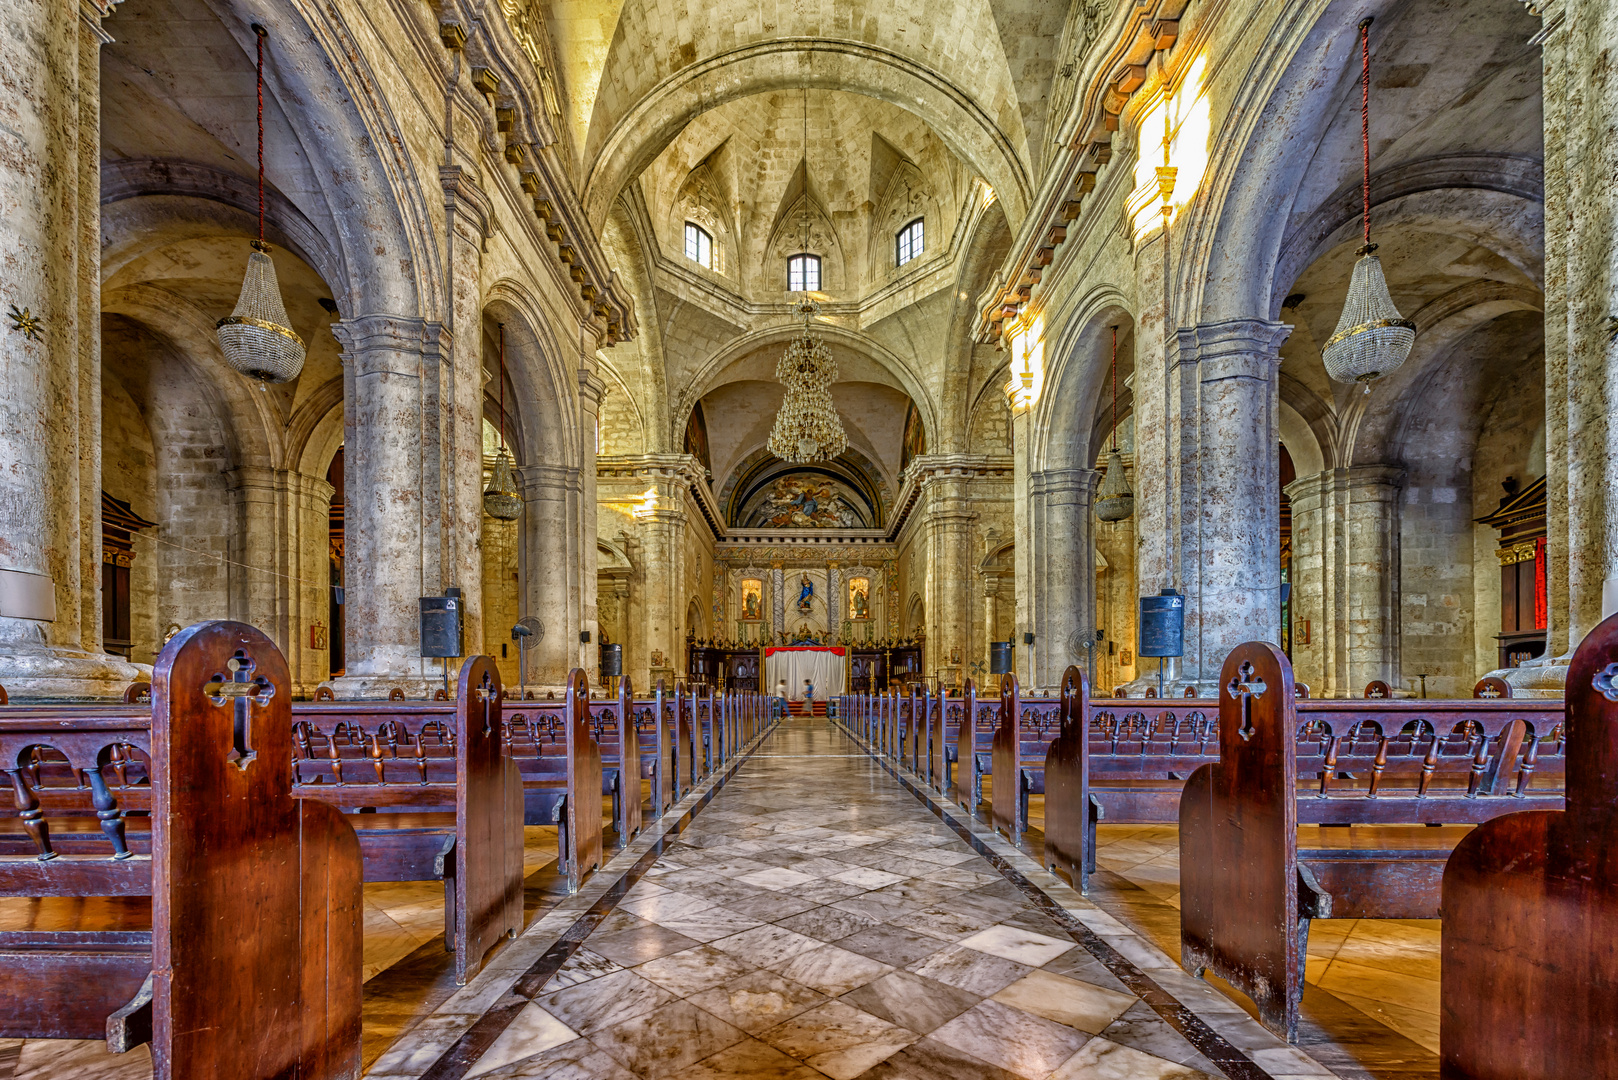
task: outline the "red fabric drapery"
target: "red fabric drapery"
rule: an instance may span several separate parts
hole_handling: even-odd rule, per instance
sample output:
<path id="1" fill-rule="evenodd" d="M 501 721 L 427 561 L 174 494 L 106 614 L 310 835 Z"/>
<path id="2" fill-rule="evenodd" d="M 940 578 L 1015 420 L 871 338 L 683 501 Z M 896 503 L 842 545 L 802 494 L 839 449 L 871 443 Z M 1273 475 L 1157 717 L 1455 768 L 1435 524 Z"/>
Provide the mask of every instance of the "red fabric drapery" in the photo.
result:
<path id="1" fill-rule="evenodd" d="M 1546 539 L 1542 537 L 1535 540 L 1534 559 L 1534 613 L 1536 629 L 1546 629 L 1548 622 L 1547 569 L 1547 558 Z"/>
<path id="2" fill-rule="evenodd" d="M 765 656 L 767 657 L 777 652 L 810 651 L 830 652 L 838 656 L 845 656 L 845 650 L 844 646 L 774 646 L 765 648 Z"/>

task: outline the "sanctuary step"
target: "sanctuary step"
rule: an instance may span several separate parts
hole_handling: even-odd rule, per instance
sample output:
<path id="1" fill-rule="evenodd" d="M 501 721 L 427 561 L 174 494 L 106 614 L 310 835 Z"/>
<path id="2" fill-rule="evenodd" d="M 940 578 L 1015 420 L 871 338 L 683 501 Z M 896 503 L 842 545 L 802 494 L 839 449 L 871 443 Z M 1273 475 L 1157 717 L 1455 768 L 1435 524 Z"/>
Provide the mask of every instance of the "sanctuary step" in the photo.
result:
<path id="1" fill-rule="evenodd" d="M 827 706 L 824 700 L 817 699 L 811 702 L 793 700 L 789 702 L 789 711 L 792 716 L 806 716 L 825 717 L 827 713 Z"/>

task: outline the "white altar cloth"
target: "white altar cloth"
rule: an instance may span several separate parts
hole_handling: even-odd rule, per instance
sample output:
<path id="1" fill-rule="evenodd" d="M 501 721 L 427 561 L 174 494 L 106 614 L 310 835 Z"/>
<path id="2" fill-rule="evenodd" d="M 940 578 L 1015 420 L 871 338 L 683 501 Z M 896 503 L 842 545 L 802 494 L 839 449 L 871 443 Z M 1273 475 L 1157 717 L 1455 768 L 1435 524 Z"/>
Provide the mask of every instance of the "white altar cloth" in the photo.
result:
<path id="1" fill-rule="evenodd" d="M 805 678 L 812 682 L 816 699 L 823 701 L 846 691 L 846 648 L 842 646 L 778 646 L 765 648 L 765 681 L 762 690 L 773 696 L 777 694 L 780 681 L 785 679 L 789 698 L 795 701 L 803 700 Z"/>

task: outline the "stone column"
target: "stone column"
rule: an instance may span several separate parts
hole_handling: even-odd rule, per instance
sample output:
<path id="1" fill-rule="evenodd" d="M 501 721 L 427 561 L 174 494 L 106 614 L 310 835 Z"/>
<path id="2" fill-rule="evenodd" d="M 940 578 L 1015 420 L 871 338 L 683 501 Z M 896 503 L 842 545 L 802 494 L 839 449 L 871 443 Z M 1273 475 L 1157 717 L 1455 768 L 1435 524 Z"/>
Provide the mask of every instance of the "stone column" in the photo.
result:
<path id="1" fill-rule="evenodd" d="M 1015 579 L 1014 620 L 1010 637 L 1013 643 L 1014 669 L 1021 686 L 1036 686 L 1034 650 L 1022 641 L 1023 633 L 1035 633 L 1038 611 L 1038 600 L 1035 583 L 1041 570 L 1036 557 L 1036 515 L 1031 492 L 1033 427 L 1032 408 L 1020 402 L 1008 387 L 1012 405 L 1014 538 L 1013 556 Z M 997 684 L 997 678 L 990 678 L 982 692 Z"/>
<path id="2" fill-rule="evenodd" d="M 772 634 L 778 635 L 785 629 L 785 575 L 783 563 L 771 563 L 771 580 Z"/>
<path id="3" fill-rule="evenodd" d="M 1361 697 L 1366 684 L 1379 679 L 1396 688 L 1401 685 L 1400 644 L 1400 496 L 1405 474 L 1403 467 L 1384 465 L 1359 465 L 1347 470 L 1347 622 L 1348 678 L 1341 697 Z"/>
<path id="4" fill-rule="evenodd" d="M 1615 298 L 1618 294 L 1618 189 L 1611 181 L 1618 168 L 1618 149 L 1611 137 L 1612 117 L 1618 113 L 1618 78 L 1590 76 L 1610 69 L 1609 47 L 1618 34 L 1618 9 L 1604 0 L 1542 0 L 1531 7 L 1542 15 L 1544 124 L 1545 174 L 1545 300 L 1550 624 L 1546 666 L 1505 673 L 1518 689 L 1558 693 L 1571 654 L 1582 639 L 1618 602 L 1618 379 L 1618 341 L 1612 337 Z"/>
<path id="5" fill-rule="evenodd" d="M 1173 364 L 1183 399 L 1196 392 L 1195 433 L 1191 432 L 1189 400 L 1183 408 L 1180 452 L 1182 573 L 1187 596 L 1186 651 L 1180 676 L 1211 690 L 1224 659 L 1235 646 L 1247 640 L 1279 640 L 1279 475 L 1277 426 L 1279 349 L 1291 327 L 1256 318 L 1181 328 L 1175 336 Z"/>
<path id="6" fill-rule="evenodd" d="M 1000 576 L 994 573 L 984 575 L 983 587 L 984 591 L 984 603 L 983 607 L 984 621 L 984 641 L 981 649 L 974 649 L 972 655 L 982 660 L 986 672 L 989 658 L 989 643 L 995 641 L 999 610 Z"/>
<path id="7" fill-rule="evenodd" d="M 446 558 L 442 454 L 445 443 L 440 389 L 450 350 L 449 334 L 439 324 L 416 318 L 374 315 L 334 323 L 333 330 L 344 350 L 345 489 L 346 676 L 333 682 L 339 698 L 384 697 L 394 685 L 417 697 L 442 685 L 441 664 L 420 657 L 419 596 L 442 594 L 451 560 Z"/>
<path id="8" fill-rule="evenodd" d="M 582 648 L 595 648 L 595 601 L 592 587 L 589 627 L 581 626 L 578 615 L 580 590 L 584 580 L 575 553 L 577 524 L 573 516 L 581 503 L 582 482 L 580 471 L 564 465 L 524 465 L 515 471 L 525 507 L 519 523 L 522 549 L 522 614 L 536 617 L 544 626 L 544 636 L 526 655 L 527 682 L 541 688 L 559 690 L 564 686 L 570 669 L 581 666 Z M 578 641 L 581 629 L 592 629 L 592 643 L 585 647 Z M 594 661 L 586 669 L 594 679 Z M 588 577 L 593 581 L 595 574 L 593 567 Z"/>
<path id="9" fill-rule="evenodd" d="M 827 611 L 828 641 L 837 641 L 842 617 L 843 595 L 842 577 L 838 562 L 829 562 L 827 570 Z"/>
<path id="10" fill-rule="evenodd" d="M 20 0 L 7 6 L 0 42 L 0 65 L 8 91 L 4 108 L 7 153 L 0 158 L 0 281 L 0 312 L 25 309 L 34 324 L 7 317 L 0 330 L 0 591 L 5 610 L 26 617 L 0 617 L 0 682 L 13 697 L 116 695 L 141 669 L 101 652 L 100 407 L 99 48 L 109 39 L 98 25 L 110 5 L 94 0 L 79 5 Z"/>
<path id="11" fill-rule="evenodd" d="M 625 670 L 637 689 L 650 685 L 653 652 L 662 652 L 666 669 L 684 648 L 685 586 L 686 581 L 687 491 L 703 476 L 699 461 L 687 454 L 649 454 L 606 457 L 597 461 L 598 496 L 605 506 L 634 507 L 622 520 L 627 531 L 633 581 L 625 623 Z"/>
<path id="12" fill-rule="evenodd" d="M 578 487 L 573 497 L 567 564 L 572 570 L 576 584 L 569 596 L 571 618 L 576 629 L 591 631 L 590 643 L 578 642 L 579 634 L 575 633 L 576 665 L 588 672 L 597 672 L 599 635 L 597 603 L 597 476 L 596 461 L 600 406 L 607 389 L 605 381 L 595 372 L 595 358 L 590 355 L 581 355 L 579 372 L 579 453 Z"/>
<path id="13" fill-rule="evenodd" d="M 1342 504 L 1342 470 L 1327 470 L 1297 479 L 1286 489 L 1292 505 L 1292 592 L 1293 634 L 1292 659 L 1296 679 L 1307 683 L 1316 697 L 1346 697 L 1347 679 L 1345 638 L 1339 631 L 1347 625 L 1345 592 L 1346 568 Z M 1306 623 L 1308 640 L 1303 640 Z"/>
<path id="14" fill-rule="evenodd" d="M 1100 478 L 1095 469 L 1081 468 L 1047 470 L 1035 476 L 1031 483 L 1040 524 L 1035 560 L 1040 569 L 1032 584 L 1038 595 L 1036 605 L 1039 615 L 1034 652 L 1036 686 L 1052 689 L 1058 687 L 1067 665 L 1084 663 L 1087 653 L 1073 648 L 1075 636 L 1095 629 L 1095 550 L 1091 530 L 1093 497 Z"/>
<path id="15" fill-rule="evenodd" d="M 929 509 L 925 522 L 928 535 L 928 554 L 931 565 L 925 592 L 926 616 L 929 625 L 924 658 L 924 674 L 938 674 L 951 666 L 950 657 L 959 655 L 964 663 L 968 644 L 967 635 L 970 606 L 970 559 L 972 524 L 976 516 L 970 509 L 966 478 L 946 472 L 930 476 L 924 484 Z M 958 670 L 944 681 L 960 681 Z"/>
<path id="16" fill-rule="evenodd" d="M 334 488 L 325 480 L 290 470 L 245 467 L 228 473 L 237 524 L 230 556 L 230 615 L 266 631 L 287 658 L 295 695 L 312 696 L 317 685 L 329 677 L 330 649 L 312 647 L 310 630 L 317 621 L 324 625 L 329 617 L 329 513 Z"/>
<path id="17" fill-rule="evenodd" d="M 1381 680 L 1396 688 L 1401 687 L 1400 640 L 1400 494 L 1405 476 L 1402 466 L 1363 465 L 1328 470 L 1295 480 L 1287 489 L 1293 509 L 1293 660 L 1296 677 L 1310 686 L 1315 697 L 1358 698 L 1369 681 Z M 1306 645 L 1300 639 L 1301 619 L 1310 621 L 1310 640 Z"/>
<path id="18" fill-rule="evenodd" d="M 443 516 L 444 582 L 463 589 L 463 648 L 470 656 L 484 649 L 483 613 L 484 609 L 481 537 L 482 524 L 483 458 L 482 430 L 485 371 L 482 324 L 482 252 L 491 231 L 488 198 L 465 169 L 458 166 L 440 167 L 449 239 L 449 267 L 453 353 L 441 388 L 443 425 Z"/>

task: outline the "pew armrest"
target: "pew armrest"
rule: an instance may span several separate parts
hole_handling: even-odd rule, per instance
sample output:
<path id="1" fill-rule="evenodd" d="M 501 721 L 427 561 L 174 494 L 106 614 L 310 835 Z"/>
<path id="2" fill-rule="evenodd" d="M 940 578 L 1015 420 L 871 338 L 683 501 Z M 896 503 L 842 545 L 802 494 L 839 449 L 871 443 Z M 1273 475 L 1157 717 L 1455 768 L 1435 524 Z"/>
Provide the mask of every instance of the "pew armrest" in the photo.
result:
<path id="1" fill-rule="evenodd" d="M 153 1034 L 153 976 L 148 974 L 142 986 L 128 1003 L 107 1017 L 105 1045 L 110 1053 L 122 1054 L 151 1041 Z"/>
<path id="2" fill-rule="evenodd" d="M 434 873 L 440 879 L 446 879 L 455 877 L 455 855 L 456 839 L 454 835 L 446 837 L 434 861 Z"/>
<path id="3" fill-rule="evenodd" d="M 1306 864 L 1301 863 L 1297 864 L 1298 880 L 1299 917 L 1303 919 L 1332 919 L 1332 895 L 1320 885 L 1313 871 Z"/>

